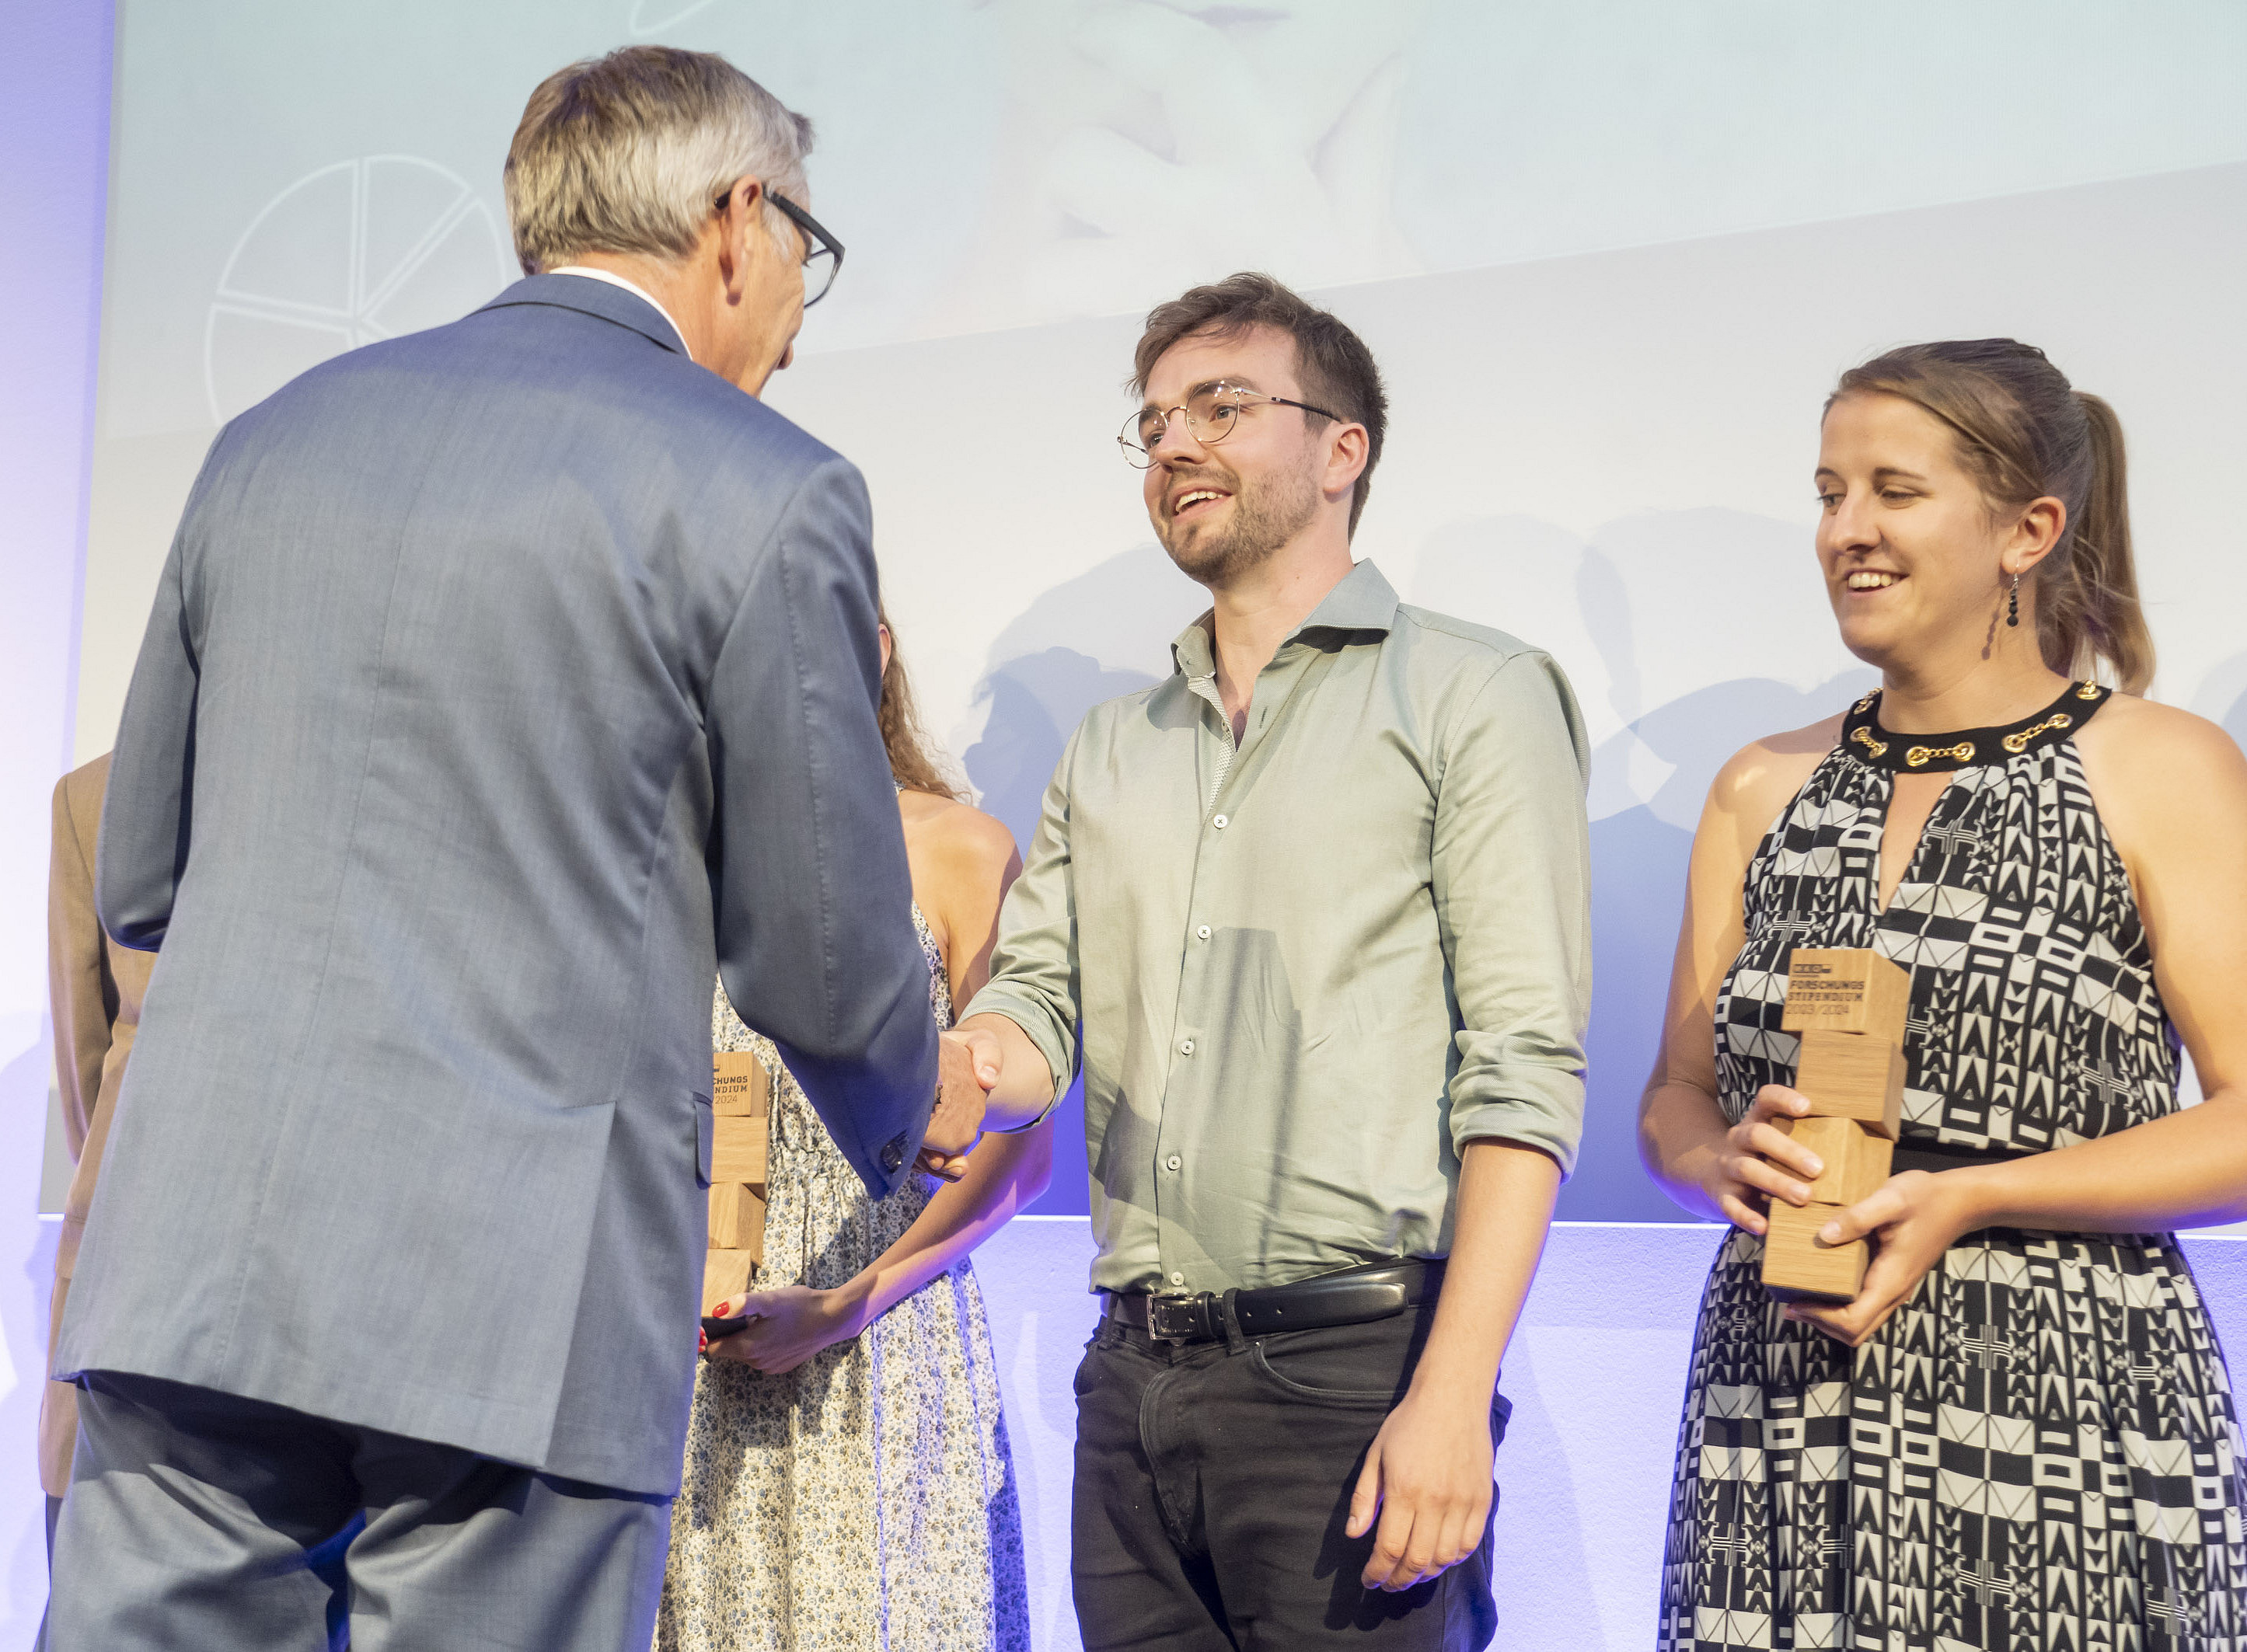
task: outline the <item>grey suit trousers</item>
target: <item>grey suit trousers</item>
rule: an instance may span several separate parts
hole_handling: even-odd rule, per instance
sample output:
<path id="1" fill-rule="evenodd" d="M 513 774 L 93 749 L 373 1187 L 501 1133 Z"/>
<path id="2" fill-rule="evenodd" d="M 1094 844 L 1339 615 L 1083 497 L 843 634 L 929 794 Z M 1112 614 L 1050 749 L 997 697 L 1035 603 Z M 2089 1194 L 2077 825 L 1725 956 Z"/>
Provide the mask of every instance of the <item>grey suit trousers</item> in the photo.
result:
<path id="1" fill-rule="evenodd" d="M 79 1441 L 56 1546 L 47 1644 L 51 1652 L 283 1652 L 348 1644 L 353 1652 L 475 1652 L 501 1648 L 550 1652 L 643 1652 L 651 1641 L 668 1537 L 670 1498 L 562 1479 L 447 1446 L 327 1421 L 268 1403 L 146 1377 L 90 1371 L 81 1395 Z"/>

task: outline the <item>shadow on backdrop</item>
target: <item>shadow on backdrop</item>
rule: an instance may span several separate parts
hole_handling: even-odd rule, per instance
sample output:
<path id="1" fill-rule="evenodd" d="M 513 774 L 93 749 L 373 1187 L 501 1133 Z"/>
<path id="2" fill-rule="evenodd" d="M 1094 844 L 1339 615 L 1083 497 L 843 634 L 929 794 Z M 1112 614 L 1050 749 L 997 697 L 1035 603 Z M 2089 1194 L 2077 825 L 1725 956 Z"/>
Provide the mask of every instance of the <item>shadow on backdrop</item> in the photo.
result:
<path id="1" fill-rule="evenodd" d="M 974 702 L 986 709 L 981 734 L 963 761 L 983 810 L 1005 823 L 1026 854 L 1039 819 L 1042 797 L 1069 737 L 1091 706 L 1152 686 L 1172 668 L 1168 643 L 1208 603 L 1205 595 L 1178 572 L 1160 548 L 1151 543 L 1118 555 L 1037 597 L 995 639 Z M 1047 1191 L 1026 1208 L 1026 1214 L 1083 1215 L 1089 1211 L 1082 1078 L 1054 1111 L 1053 1177 Z"/>
<path id="2" fill-rule="evenodd" d="M 1806 693 L 1769 679 L 1738 679 L 1694 692 L 1645 714 L 1595 751 L 1595 773 L 1623 743 L 1636 739 L 1676 768 L 1653 800 L 1611 813 L 1590 826 L 1595 981 L 1588 1043 L 1588 1092 L 1584 1141 L 1576 1172 L 1562 1191 L 1556 1215 L 1574 1220 L 1670 1221 L 1690 1215 L 1669 1199 L 1639 1164 L 1636 1135 L 1637 1104 L 1657 1055 L 1693 831 L 1674 823 L 1677 801 L 1689 797 L 1694 816 L 1718 768 L 1750 740 L 1806 725 L 1840 710 L 1876 682 L 1876 673 L 1864 670 L 1844 673 Z"/>
<path id="3" fill-rule="evenodd" d="M 1717 769 L 1749 741 L 1831 716 L 1877 680 L 1868 668 L 1831 672 L 1840 650 L 1795 527 L 1738 512 L 1700 509 L 1637 515 L 1597 529 L 1587 542 L 1553 524 L 1521 516 L 1457 522 L 1430 537 L 1413 580 L 1414 602 L 1507 631 L 1554 654 L 1590 712 L 1602 701 L 1622 725 L 1594 747 L 1589 789 L 1594 988 L 1587 1042 L 1588 1103 L 1581 1153 L 1555 1213 L 1566 1220 L 1673 1221 L 1687 1217 L 1644 1172 L 1636 1155 L 1636 1109 L 1659 1044 L 1694 825 Z M 1648 697 L 1728 667 L 1753 672 L 1697 686 L 1649 707 Z M 1712 566 L 1738 570 L 1739 589 L 1718 601 L 1705 580 Z M 1819 684 L 1804 692 L 1779 674 Z"/>
<path id="4" fill-rule="evenodd" d="M 2247 748 L 2247 653 L 2240 653 L 2223 662 L 2206 673 L 2193 709 L 2223 727 L 2243 748 Z"/>
<path id="5" fill-rule="evenodd" d="M 1026 852 L 1035 829 L 1042 796 L 1069 738 L 1092 705 L 1150 686 L 1172 670 L 1169 642 L 1208 603 L 1205 595 L 1178 573 L 1158 547 L 1151 543 L 1124 552 L 1037 597 L 995 639 L 973 703 L 986 709 L 982 732 L 963 760 L 983 809 L 1007 825 Z"/>

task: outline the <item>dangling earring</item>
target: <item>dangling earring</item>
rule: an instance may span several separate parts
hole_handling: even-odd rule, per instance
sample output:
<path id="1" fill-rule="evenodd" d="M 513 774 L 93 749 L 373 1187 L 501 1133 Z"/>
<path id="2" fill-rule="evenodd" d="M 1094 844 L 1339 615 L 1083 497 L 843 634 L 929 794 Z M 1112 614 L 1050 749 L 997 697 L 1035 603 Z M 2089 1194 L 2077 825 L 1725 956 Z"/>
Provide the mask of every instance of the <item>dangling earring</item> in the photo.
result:
<path id="1" fill-rule="evenodd" d="M 2006 623 L 2009 627 L 2017 627 L 2018 624 L 2018 589 L 2021 577 L 2016 573 L 2012 577 L 2008 597 Z"/>

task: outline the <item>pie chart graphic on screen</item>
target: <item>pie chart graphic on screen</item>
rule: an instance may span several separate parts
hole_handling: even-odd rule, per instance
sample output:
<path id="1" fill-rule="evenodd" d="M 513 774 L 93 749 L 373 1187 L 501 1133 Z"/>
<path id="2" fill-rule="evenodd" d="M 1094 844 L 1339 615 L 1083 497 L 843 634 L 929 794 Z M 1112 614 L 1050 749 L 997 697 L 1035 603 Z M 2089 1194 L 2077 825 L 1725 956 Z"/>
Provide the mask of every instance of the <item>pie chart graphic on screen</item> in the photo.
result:
<path id="1" fill-rule="evenodd" d="M 456 174 L 429 160 L 402 155 L 378 155 L 330 164 L 280 191 L 250 222 L 230 253 L 208 313 L 204 356 L 206 387 L 212 416 L 222 423 L 268 396 L 297 374 L 343 351 L 454 320 L 494 296 L 516 273 L 508 242 L 490 208 Z"/>

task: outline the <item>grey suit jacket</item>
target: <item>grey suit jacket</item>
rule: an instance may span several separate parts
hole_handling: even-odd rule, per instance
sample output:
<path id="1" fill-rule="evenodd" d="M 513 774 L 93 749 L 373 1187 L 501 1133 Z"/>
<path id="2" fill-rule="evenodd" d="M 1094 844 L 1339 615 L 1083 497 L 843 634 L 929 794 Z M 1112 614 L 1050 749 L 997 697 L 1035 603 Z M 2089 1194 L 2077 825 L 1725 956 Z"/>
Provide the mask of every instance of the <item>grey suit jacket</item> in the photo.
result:
<path id="1" fill-rule="evenodd" d="M 898 816 L 875 713 L 878 665 L 868 502 L 856 469 L 782 418 L 689 361 L 652 306 L 605 283 L 550 275 L 525 280 L 459 324 L 359 350 L 314 369 L 222 430 L 188 499 L 133 676 L 110 778 L 97 868 L 101 919 L 124 945 L 161 948 L 57 1349 L 58 1374 L 113 1369 L 200 1385 L 638 1492 L 676 1489 L 693 1374 L 710 1126 L 709 982 L 715 968 L 748 1022 L 773 1037 L 843 1151 L 878 1196 L 895 1186 L 926 1127 L 936 1055 Z"/>

